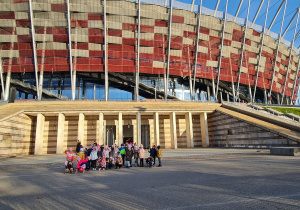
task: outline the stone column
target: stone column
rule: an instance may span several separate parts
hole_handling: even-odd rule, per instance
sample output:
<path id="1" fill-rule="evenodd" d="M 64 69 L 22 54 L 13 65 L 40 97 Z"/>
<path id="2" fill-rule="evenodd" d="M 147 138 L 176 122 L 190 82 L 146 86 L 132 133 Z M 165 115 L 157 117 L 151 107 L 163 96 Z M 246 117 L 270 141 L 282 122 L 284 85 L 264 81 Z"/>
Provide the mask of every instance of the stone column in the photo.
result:
<path id="1" fill-rule="evenodd" d="M 189 112 L 185 114 L 186 126 L 187 142 L 187 147 L 190 148 L 194 148 L 194 144 L 193 131 L 193 129 L 192 114 L 193 113 Z"/>
<path id="2" fill-rule="evenodd" d="M 174 112 L 173 111 L 170 115 L 170 126 L 171 132 L 170 130 L 171 134 L 171 148 L 173 149 L 177 149 L 177 139 L 176 124 L 176 113 Z"/>
<path id="3" fill-rule="evenodd" d="M 45 116 L 40 113 L 38 113 L 37 116 L 36 130 L 35 143 L 34 155 L 39 155 L 43 154 L 43 140 L 44 140 L 43 136 L 44 132 Z"/>
<path id="4" fill-rule="evenodd" d="M 65 149 L 64 146 L 64 136 L 65 120 L 65 115 L 61 113 L 59 113 L 58 117 L 58 121 L 57 138 L 57 143 L 56 154 L 63 154 Z"/>
<path id="5" fill-rule="evenodd" d="M 155 112 L 153 118 L 154 116 L 154 144 L 159 145 L 160 145 L 159 130 L 159 113 L 157 112 Z M 151 145 L 150 146 L 151 148 Z"/>
<path id="6" fill-rule="evenodd" d="M 99 113 L 99 119 L 98 130 L 99 128 L 98 133 L 98 137 L 97 141 L 99 145 L 103 145 L 104 143 L 104 135 L 105 137 L 104 132 L 105 132 L 104 127 L 104 115 L 103 113 Z"/>
<path id="7" fill-rule="evenodd" d="M 141 114 L 139 111 L 136 115 L 136 119 L 137 123 L 136 122 L 137 136 L 137 140 L 136 142 L 139 146 L 141 143 Z"/>
<path id="8" fill-rule="evenodd" d="M 208 130 L 207 117 L 207 113 L 205 112 L 200 114 L 200 119 L 201 133 L 202 143 L 202 147 L 209 147 L 209 139 Z"/>
<path id="9" fill-rule="evenodd" d="M 207 101 L 211 101 L 210 94 L 210 88 L 208 84 L 207 86 Z"/>
<path id="10" fill-rule="evenodd" d="M 84 128 L 84 124 L 85 118 L 84 113 L 79 113 L 78 129 L 78 134 L 77 139 L 80 140 L 81 144 L 83 145 L 87 145 L 87 143 L 84 137 L 84 133 L 85 129 Z"/>
<path id="11" fill-rule="evenodd" d="M 118 137 L 117 141 L 118 139 L 118 143 L 120 146 L 120 141 L 122 144 L 123 140 L 123 126 L 122 113 L 120 112 L 118 116 Z"/>

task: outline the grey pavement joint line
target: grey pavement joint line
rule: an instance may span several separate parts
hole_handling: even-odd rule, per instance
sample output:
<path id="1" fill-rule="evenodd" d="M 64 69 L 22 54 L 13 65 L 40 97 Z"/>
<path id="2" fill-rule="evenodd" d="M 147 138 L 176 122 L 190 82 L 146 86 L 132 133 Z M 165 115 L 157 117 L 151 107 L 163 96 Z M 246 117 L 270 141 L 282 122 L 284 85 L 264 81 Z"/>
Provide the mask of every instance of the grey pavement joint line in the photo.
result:
<path id="1" fill-rule="evenodd" d="M 290 194 L 279 196 L 264 197 L 248 198 L 250 199 L 245 198 L 237 201 L 231 201 L 215 203 L 203 204 L 187 206 L 185 206 L 174 208 L 165 208 L 165 210 L 172 209 L 187 209 L 201 207 L 219 206 L 223 206 L 228 204 L 232 204 L 243 203 L 257 201 L 271 201 L 275 199 L 282 198 L 288 198 L 300 196 L 300 193 L 296 193 L 298 194 Z"/>

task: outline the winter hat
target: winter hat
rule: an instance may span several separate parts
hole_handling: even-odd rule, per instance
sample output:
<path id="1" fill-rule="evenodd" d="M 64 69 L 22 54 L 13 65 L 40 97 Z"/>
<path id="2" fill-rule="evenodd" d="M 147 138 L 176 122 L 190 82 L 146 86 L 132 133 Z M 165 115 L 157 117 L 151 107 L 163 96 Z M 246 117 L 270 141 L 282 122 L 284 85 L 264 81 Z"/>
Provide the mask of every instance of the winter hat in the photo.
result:
<path id="1" fill-rule="evenodd" d="M 123 142 L 121 145 L 122 146 L 124 146 Z"/>
<path id="2" fill-rule="evenodd" d="M 80 152 L 83 152 L 83 148 L 80 148 Z"/>
<path id="3" fill-rule="evenodd" d="M 160 149 L 160 146 L 158 144 L 157 149 Z"/>

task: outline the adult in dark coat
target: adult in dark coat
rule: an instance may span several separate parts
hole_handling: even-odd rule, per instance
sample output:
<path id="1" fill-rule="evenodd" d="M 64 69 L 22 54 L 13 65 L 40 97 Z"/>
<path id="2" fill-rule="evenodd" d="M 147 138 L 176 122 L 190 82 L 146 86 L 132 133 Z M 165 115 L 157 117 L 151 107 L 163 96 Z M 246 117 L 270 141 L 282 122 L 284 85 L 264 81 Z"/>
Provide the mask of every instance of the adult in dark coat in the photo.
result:
<path id="1" fill-rule="evenodd" d="M 78 152 L 79 154 L 80 150 L 81 146 L 82 147 L 80 140 L 77 140 L 76 152 L 76 156 Z"/>
<path id="2" fill-rule="evenodd" d="M 126 147 L 125 151 L 126 151 L 125 155 L 125 159 L 127 163 L 127 167 L 132 167 L 131 162 L 133 155 L 133 151 L 131 146 L 129 143 L 128 147 Z"/>
<path id="3" fill-rule="evenodd" d="M 155 159 L 157 154 L 156 145 L 152 145 L 154 146 L 147 152 L 149 152 L 151 157 L 153 157 L 154 161 L 154 166 L 155 164 Z"/>

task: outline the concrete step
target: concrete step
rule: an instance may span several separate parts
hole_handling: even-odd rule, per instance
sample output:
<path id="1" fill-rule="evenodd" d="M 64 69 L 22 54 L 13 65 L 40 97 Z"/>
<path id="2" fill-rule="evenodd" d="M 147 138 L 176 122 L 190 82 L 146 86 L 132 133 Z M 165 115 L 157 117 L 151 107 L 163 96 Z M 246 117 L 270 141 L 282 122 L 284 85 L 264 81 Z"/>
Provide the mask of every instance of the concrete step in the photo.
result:
<path id="1" fill-rule="evenodd" d="M 255 116 L 255 117 L 247 115 L 238 111 L 238 109 L 234 110 L 231 110 L 227 108 L 221 107 L 215 109 L 233 117 L 239 118 L 239 119 L 255 125 L 263 128 L 269 130 L 269 131 L 280 135 L 288 138 L 296 142 L 300 142 L 300 131 L 292 128 L 289 128 L 283 127 L 281 123 L 276 124 L 276 120 L 275 123 L 271 123 L 266 121 L 259 115 Z"/>

